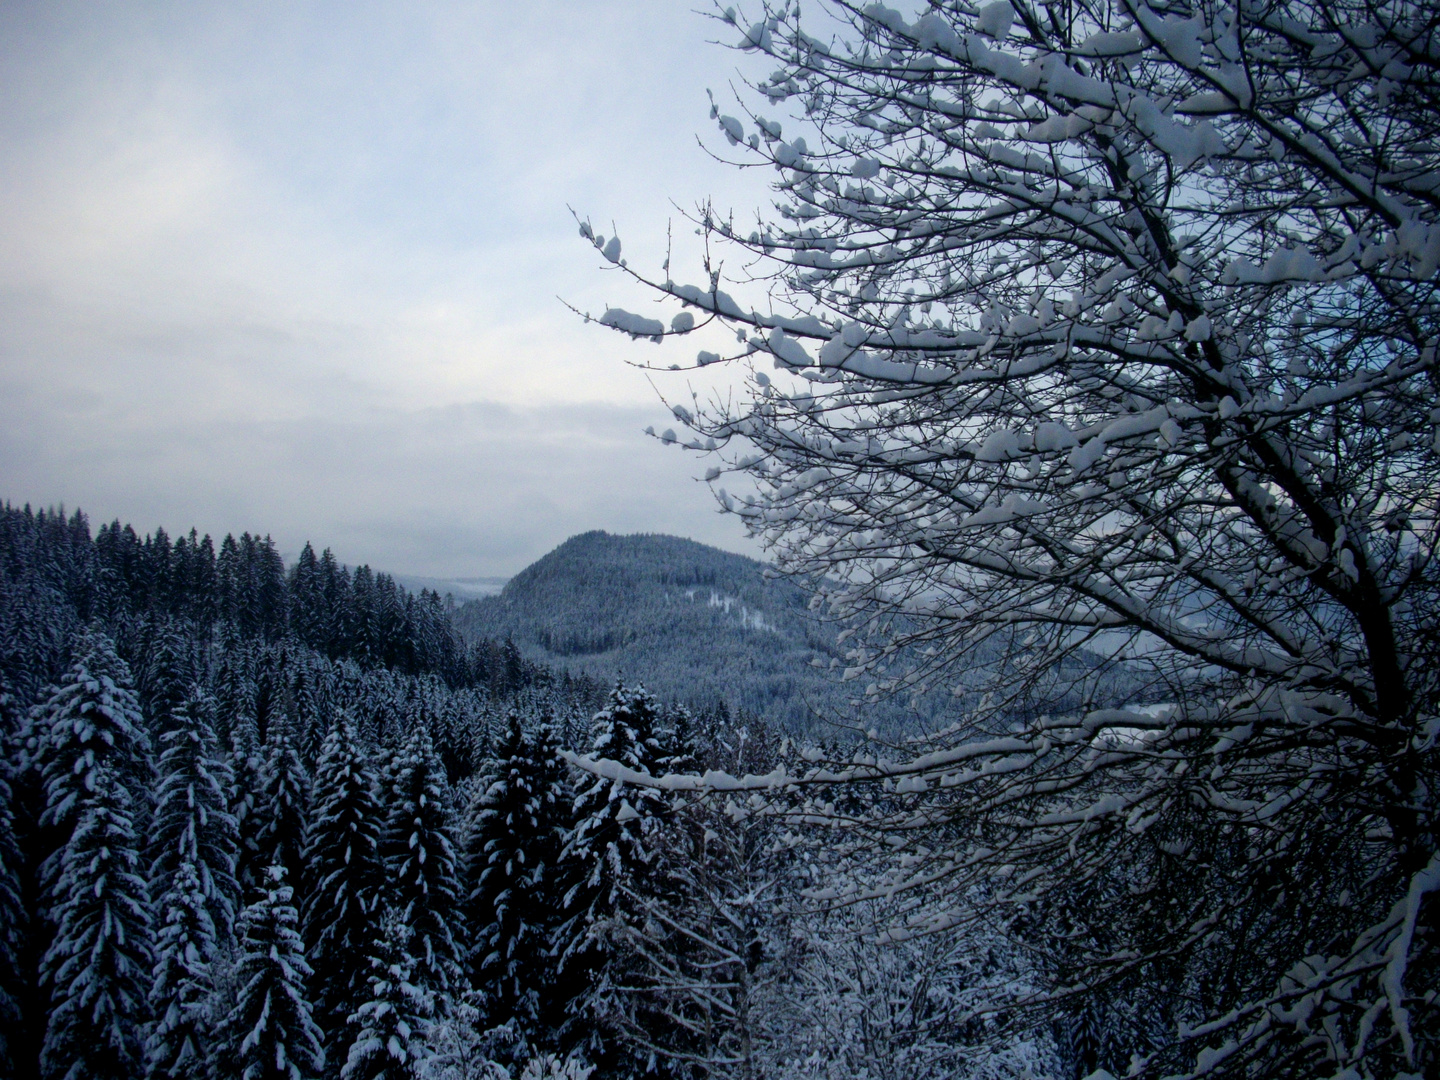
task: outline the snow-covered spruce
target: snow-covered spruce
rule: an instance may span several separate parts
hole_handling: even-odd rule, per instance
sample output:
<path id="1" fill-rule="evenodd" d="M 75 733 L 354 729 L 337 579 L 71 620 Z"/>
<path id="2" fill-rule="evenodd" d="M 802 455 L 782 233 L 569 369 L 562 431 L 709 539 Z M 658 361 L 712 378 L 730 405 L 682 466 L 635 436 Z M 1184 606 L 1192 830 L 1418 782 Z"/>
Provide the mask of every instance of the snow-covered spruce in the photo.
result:
<path id="1" fill-rule="evenodd" d="M 147 1076 L 169 1080 L 203 1080 L 211 1074 L 214 994 L 213 964 L 217 951 L 217 931 L 202 877 L 193 862 L 185 858 L 169 877 L 169 882 L 155 906 L 159 919 L 155 944 L 155 963 L 149 997 L 153 1021 L 145 1044 Z"/>
<path id="2" fill-rule="evenodd" d="M 43 1074 L 51 1080 L 132 1080 L 144 1072 L 143 1033 L 149 1017 L 147 994 L 153 964 L 151 921 L 146 883 L 141 871 L 140 843 L 132 813 L 134 799 L 111 762 L 87 770 L 83 792 L 75 801 L 76 825 L 58 861 L 58 872 L 51 888 L 55 936 L 42 961 L 42 981 L 50 988 L 51 1008 L 41 1059 Z"/>
<path id="3" fill-rule="evenodd" d="M 513 1025 L 531 1046 L 548 1046 L 565 1018 L 555 945 L 565 889 L 559 858 L 564 837 L 570 828 L 572 808 L 567 772 L 548 722 L 529 733 L 519 710 L 512 710 L 495 754 L 495 771 L 486 777 L 472 805 L 466 839 L 466 875 L 471 884 L 464 909 L 471 934 L 468 964 L 471 984 L 481 991 L 487 1026 Z"/>
<path id="4" fill-rule="evenodd" d="M 361 951 L 368 961 L 367 990 L 362 1005 L 348 1018 L 352 1040 L 340 1075 L 343 1080 L 413 1080 L 426 1056 L 426 1027 L 435 1013 L 435 995 L 415 979 L 416 960 L 411 949 L 414 933 L 395 910 L 386 907 L 372 929 L 370 943 Z"/>
<path id="5" fill-rule="evenodd" d="M 238 997 L 224 1022 L 218 1052 L 227 1069 L 236 1069 L 240 1080 L 315 1080 L 323 1066 L 322 1038 L 305 991 L 305 982 L 312 973 L 305 959 L 290 887 L 284 883 L 286 868 L 277 865 L 267 868 L 262 896 L 243 910 L 236 926 L 240 956 L 237 973 Z"/>
<path id="6" fill-rule="evenodd" d="M 364 751 L 357 743 L 352 722 L 346 713 L 338 712 L 325 739 L 315 773 L 313 808 L 305 852 L 306 870 L 312 883 L 303 910 L 307 954 L 316 973 L 310 984 L 317 1020 L 326 1033 L 329 1069 L 334 1072 L 344 1061 L 344 1047 L 348 1044 L 347 1019 L 368 998 L 370 967 L 368 952 L 385 887 L 384 868 L 378 850 L 384 822 L 384 811 L 376 796 L 376 779 Z"/>
<path id="7" fill-rule="evenodd" d="M 235 871 L 238 837 L 236 822 L 228 807 L 228 793 L 235 780 L 228 762 L 219 754 L 210 718 L 209 704 L 194 686 L 160 721 L 160 776 L 151 841 L 152 861 L 150 875 L 152 895 L 161 896 L 170 890 L 182 865 L 195 875 L 218 941 L 229 940 L 239 900 Z"/>
<path id="8" fill-rule="evenodd" d="M 462 976 L 458 939 L 463 933 L 457 859 L 450 818 L 450 796 L 444 770 L 436 754 L 427 728 L 418 725 L 393 763 L 393 778 L 385 795 L 389 810 L 381 844 L 388 881 L 388 899 L 412 934 L 410 948 L 416 961 L 414 979 L 427 992 L 433 994 L 438 1015 L 447 1011 L 451 994 L 459 987 Z"/>
<path id="9" fill-rule="evenodd" d="M 303 855 L 310 796 L 310 778 L 296 747 L 288 723 L 277 718 L 267 737 L 256 802 L 257 827 L 254 834 L 259 858 L 265 866 L 285 866 L 291 888 L 304 893 L 308 885 Z"/>
<path id="10" fill-rule="evenodd" d="M 179 625 L 167 619 L 157 630 L 146 655 L 136 666 L 136 687 L 142 710 L 153 726 L 163 730 L 171 713 L 180 709 L 191 695 L 198 669 L 191 649 L 192 643 Z"/>
<path id="11" fill-rule="evenodd" d="M 317 761 L 323 741 L 331 726 L 332 706 L 324 692 L 325 681 L 322 676 L 308 665 L 297 666 L 291 686 L 290 700 L 293 704 L 290 710 L 291 727 L 298 733 L 296 748 L 303 762 L 311 766 Z"/>
<path id="12" fill-rule="evenodd" d="M 627 1007 L 623 999 L 629 964 L 620 931 L 626 892 L 642 892 L 656 882 L 658 825 L 669 809 L 665 799 L 655 789 L 597 777 L 588 779 L 574 800 L 574 825 L 562 853 L 562 868 L 568 883 L 564 901 L 564 921 L 557 930 L 555 946 L 569 997 L 570 1024 L 563 1041 L 567 1049 L 575 1048 L 607 1074 L 643 1068 L 643 1061 L 632 1060 L 632 1048 L 620 1036 L 620 1019 Z M 661 753 L 656 731 L 657 711 L 655 700 L 642 688 L 616 687 L 606 707 L 594 716 L 592 756 L 622 763 L 637 774 L 648 775 Z"/>
<path id="13" fill-rule="evenodd" d="M 646 843 L 646 820 L 663 813 L 663 799 L 650 787 L 626 787 L 623 782 L 591 777 L 577 794 L 573 809 L 575 825 L 563 851 L 573 882 L 565 905 L 573 922 L 568 948 L 580 948 L 589 923 L 607 917 L 615 909 L 622 880 L 634 884 L 652 858 Z M 591 749 L 592 757 L 616 762 L 637 772 L 649 774 L 659 755 L 656 702 L 643 688 L 616 687 L 605 709 L 594 716 Z"/>
<path id="14" fill-rule="evenodd" d="M 30 919 L 22 895 L 23 854 L 16 837 L 14 795 L 8 776 L 8 762 L 0 760 L 0 1071 L 16 1069 L 16 1048 L 11 1045 L 22 1016 L 21 998 L 25 992 L 24 958 L 28 936 L 31 932 Z M 0 752 L 6 747 L 8 733 L 0 715 Z M 0 714 L 3 714 L 4 703 L 0 701 Z"/>
<path id="15" fill-rule="evenodd" d="M 237 846 L 235 875 L 243 904 L 261 889 L 266 864 L 260 851 L 260 833 L 265 821 L 258 803 L 264 782 L 264 761 L 261 755 L 256 721 L 248 701 L 240 703 L 240 710 L 230 718 L 231 734 L 231 747 L 227 757 L 232 779 L 227 795 L 227 806 L 237 825 Z"/>
<path id="16" fill-rule="evenodd" d="M 150 743 L 128 665 L 117 655 L 110 637 L 98 632 L 87 632 L 76 644 L 77 658 L 60 685 L 41 706 L 33 731 L 36 745 L 30 750 L 31 767 L 39 771 L 47 803 L 41 818 L 41 881 L 53 890 L 66 844 L 95 786 L 98 770 L 108 767 L 117 783 L 128 793 L 137 794 L 150 790 Z M 133 827 L 142 826 L 146 808 L 143 801 L 125 807 Z"/>

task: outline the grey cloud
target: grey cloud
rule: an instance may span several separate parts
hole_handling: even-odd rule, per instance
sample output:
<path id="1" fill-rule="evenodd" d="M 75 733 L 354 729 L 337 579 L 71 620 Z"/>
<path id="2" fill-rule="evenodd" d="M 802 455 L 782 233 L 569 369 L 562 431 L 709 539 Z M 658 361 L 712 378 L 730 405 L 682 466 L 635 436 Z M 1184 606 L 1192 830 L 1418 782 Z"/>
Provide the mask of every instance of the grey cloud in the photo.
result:
<path id="1" fill-rule="evenodd" d="M 579 0 L 533 3 L 316 4 L 249 7 L 203 2 L 155 10 L 106 1 L 0 6 L 0 319 L 0 391 L 8 410 L 0 441 L 0 499 L 70 503 L 144 527 L 270 530 L 290 552 L 310 537 L 345 557 L 415 574 L 504 575 L 581 529 L 670 531 L 743 549 L 739 525 L 716 515 L 694 461 L 639 434 L 668 420 L 645 377 L 623 361 L 688 361 L 696 347 L 636 345 L 584 323 L 560 305 L 557 294 L 585 309 L 645 305 L 579 241 L 566 204 L 621 233 L 631 265 L 658 267 L 666 252 L 668 197 L 687 204 L 709 192 L 758 192 L 753 175 L 715 168 L 693 141 L 707 127 L 704 85 L 722 86 L 732 58 L 704 42 L 710 27 L 684 5 L 648 0 L 613 9 Z M 693 236 L 675 229 L 677 269 Z"/>
<path id="2" fill-rule="evenodd" d="M 598 527 L 614 532 L 667 531 L 753 554 L 736 520 L 718 514 L 706 487 L 695 481 L 696 458 L 643 436 L 641 428 L 664 417 L 660 410 L 606 405 L 573 405 L 526 409 L 477 403 L 415 412 L 378 412 L 366 418 L 170 424 L 135 433 L 107 425 L 24 421 L 6 427 L 0 439 L 6 498 L 16 501 L 66 500 L 87 510 L 97 522 L 117 515 L 146 530 L 159 523 L 172 532 L 194 526 L 217 536 L 246 529 L 272 531 L 283 551 L 294 553 L 306 539 L 333 547 L 340 558 L 407 573 L 445 577 L 510 575 L 575 532 Z"/>

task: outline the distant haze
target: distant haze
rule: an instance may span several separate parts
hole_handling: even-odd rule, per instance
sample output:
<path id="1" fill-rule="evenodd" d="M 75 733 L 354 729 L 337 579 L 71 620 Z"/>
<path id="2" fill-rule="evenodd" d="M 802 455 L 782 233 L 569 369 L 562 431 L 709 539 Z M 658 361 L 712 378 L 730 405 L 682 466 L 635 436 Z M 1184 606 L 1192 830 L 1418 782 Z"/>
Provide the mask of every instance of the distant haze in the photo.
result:
<path id="1" fill-rule="evenodd" d="M 743 217 L 765 201 L 764 178 L 713 163 L 695 141 L 716 142 L 705 89 L 727 96 L 738 56 L 706 42 L 733 33 L 669 0 L 613 4 L 542 2 L 523 4 L 9 3 L 0 13 L 0 385 L 0 500 L 85 507 L 96 521 L 118 517 L 142 530 L 269 531 L 288 554 L 310 539 L 349 562 L 442 579 L 510 576 L 570 535 L 589 529 L 678 533 L 732 550 L 757 553 L 695 478 L 707 464 L 641 434 L 668 417 L 647 376 L 624 362 L 671 356 L 583 324 L 557 297 L 587 309 L 642 303 L 579 239 L 567 205 L 621 236 L 631 263 L 658 269 L 671 217 L 681 260 L 691 231 L 674 210 L 712 194 Z"/>

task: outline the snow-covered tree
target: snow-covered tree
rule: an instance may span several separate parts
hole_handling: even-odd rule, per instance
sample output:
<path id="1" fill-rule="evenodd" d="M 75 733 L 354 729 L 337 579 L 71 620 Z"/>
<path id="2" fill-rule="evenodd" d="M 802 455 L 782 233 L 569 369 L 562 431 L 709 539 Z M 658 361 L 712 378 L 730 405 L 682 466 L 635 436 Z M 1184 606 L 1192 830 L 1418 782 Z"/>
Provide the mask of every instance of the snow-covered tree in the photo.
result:
<path id="1" fill-rule="evenodd" d="M 375 777 L 347 714 L 339 712 L 326 738 L 316 767 L 313 813 L 305 852 L 306 870 L 312 882 L 303 913 L 307 953 L 316 973 L 311 985 L 317 1020 L 326 1034 L 328 1068 L 335 1071 L 344 1063 L 343 1047 L 348 1044 L 347 1019 L 367 998 L 371 965 L 368 953 L 386 884 L 378 843 L 384 824 L 384 812 L 375 795 Z"/>
<path id="2" fill-rule="evenodd" d="M 405 921 L 392 909 L 386 909 L 371 934 L 372 941 L 363 951 L 369 962 L 368 988 L 363 1002 L 350 1018 L 353 1036 L 341 1074 L 342 1080 L 412 1080 L 426 1057 L 426 1027 L 434 1012 L 434 994 L 413 977 L 416 963 L 410 948 L 413 935 Z"/>
<path id="3" fill-rule="evenodd" d="M 664 812 L 663 801 L 651 787 L 627 786 L 623 781 L 591 776 L 582 786 L 574 801 L 574 826 L 563 853 L 574 881 L 565 905 L 574 923 L 568 948 L 582 947 L 587 924 L 607 917 L 615 910 L 622 882 L 633 881 L 650 861 L 645 834 L 646 821 Z M 660 753 L 656 730 L 657 705 L 645 689 L 616 686 L 606 707 L 594 716 L 590 757 L 615 762 L 638 773 L 649 774 Z"/>
<path id="4" fill-rule="evenodd" d="M 297 749 L 306 765 L 312 765 L 317 761 L 324 739 L 330 728 L 332 707 L 327 694 L 326 668 L 302 665 L 297 667 L 291 688 L 290 701 L 290 727 L 296 734 Z"/>
<path id="5" fill-rule="evenodd" d="M 778 888 L 785 860 L 771 858 L 767 830 L 733 819 L 720 804 L 699 803 L 684 809 L 648 838 L 656 864 L 636 886 L 623 885 L 617 912 L 604 925 L 613 949 L 623 958 L 612 975 L 606 1020 L 646 1057 L 678 1074 L 748 1077 L 763 1074 L 764 1049 L 762 1011 L 776 1007 L 765 991 L 787 958 L 776 954 L 775 939 L 783 943 L 787 901 Z"/>
<path id="6" fill-rule="evenodd" d="M 260 850 L 260 832 L 265 820 L 257 808 L 264 783 L 264 761 L 261 756 L 255 718 L 251 712 L 242 712 L 231 718 L 231 747 L 228 757 L 232 780 L 227 796 L 227 806 L 236 823 L 237 832 L 236 879 L 239 885 L 242 902 L 248 899 L 261 888 L 265 864 Z"/>
<path id="7" fill-rule="evenodd" d="M 197 673 L 190 642 L 178 624 L 167 620 L 156 627 L 146 658 L 137 664 L 137 690 L 143 711 L 153 727 L 163 727 L 167 715 L 180 708 L 190 695 Z"/>
<path id="8" fill-rule="evenodd" d="M 287 888 L 300 888 L 302 897 L 309 885 L 303 856 L 310 795 L 310 778 L 286 723 L 278 716 L 268 735 L 254 812 L 258 820 L 254 834 L 260 860 L 267 866 L 284 866 L 293 884 Z"/>
<path id="9" fill-rule="evenodd" d="M 416 984 L 434 996 L 437 1013 L 444 1014 L 461 977 L 459 940 L 463 938 L 459 876 L 451 822 L 450 795 L 444 771 L 435 753 L 428 730 L 419 725 L 393 763 L 393 780 L 385 794 L 389 809 L 381 844 L 389 885 L 389 900 L 413 935 L 409 947 L 416 962 L 414 977 Z"/>
<path id="10" fill-rule="evenodd" d="M 1003 1023 L 982 1011 L 1003 1001 L 1020 1002 L 1037 991 L 1023 951 L 981 919 L 942 931 L 897 938 L 892 931 L 910 905 L 904 899 L 878 898 L 850 904 L 803 903 L 789 920 L 784 952 L 759 968 L 749 1017 L 751 1041 L 746 1047 L 756 1058 L 755 1076 L 781 1070 L 797 1080 L 845 1080 L 861 1076 L 900 1080 L 933 1080 L 959 1076 L 971 1080 L 1007 1080 L 1017 1077 L 1090 1077 L 1091 1067 L 1064 1073 L 1047 1025 L 1025 1012 L 1011 1013 Z M 746 1075 L 722 1060 L 712 1074 Z M 1128 1058 L 1117 1075 L 1126 1074 Z"/>
<path id="11" fill-rule="evenodd" d="M 53 889 L 67 842 L 96 786 L 96 772 L 105 767 L 112 772 L 112 781 L 132 796 L 149 790 L 150 745 L 128 665 L 116 655 L 112 641 L 102 633 L 89 632 L 76 643 L 78 657 L 60 685 L 44 703 L 34 726 L 36 743 L 31 752 L 31 767 L 39 771 L 47 803 L 41 817 L 42 881 Z M 145 806 L 143 802 L 126 805 L 132 827 L 139 827 L 137 811 L 143 822 Z"/>
<path id="12" fill-rule="evenodd" d="M 17 1043 L 24 1039 L 20 1030 L 23 1014 L 21 1000 L 26 991 L 26 939 L 31 930 L 29 914 L 24 901 L 23 877 L 26 870 L 16 831 L 14 796 L 9 780 L 10 764 L 5 753 L 11 749 L 3 691 L 0 691 L 0 756 L 0 787 L 0 1070 L 16 1070 Z"/>
<path id="13" fill-rule="evenodd" d="M 1432 1071 L 1440 1053 L 1437 946 L 1440 611 L 1440 432 L 1439 267 L 1440 69 L 1432 5 L 1413 0 L 963 2 L 936 0 L 904 10 L 843 0 L 803 8 L 778 0 L 743 22 L 731 8 L 720 15 L 773 72 L 754 81 L 751 109 L 714 117 L 735 152 L 776 168 L 777 211 L 749 229 L 707 207 L 697 222 L 710 241 L 736 247 L 769 296 L 734 299 L 715 260 L 693 286 L 659 275 L 648 284 L 683 305 L 669 333 L 718 320 L 766 364 L 742 404 L 674 408 L 696 448 L 715 448 L 756 490 L 718 496 L 776 551 L 782 567 L 819 583 L 819 604 L 852 629 L 847 675 L 869 697 L 945 690 L 958 705 L 956 734 L 907 766 L 878 758 L 842 773 L 900 786 L 893 817 L 871 823 L 876 841 L 895 848 L 896 882 L 950 875 L 955 896 L 988 877 L 998 897 L 1045 897 L 1094 924 L 1071 998 L 1164 962 L 1185 968 L 1187 1014 L 1142 1072 Z M 598 321 L 636 337 L 664 337 L 665 324 L 613 308 Z M 1103 867 L 1122 881 L 1085 912 L 1073 901 Z M 645 279 L 586 223 L 581 229 L 622 272 Z"/>
<path id="14" fill-rule="evenodd" d="M 227 794 L 234 780 L 229 764 L 218 753 L 207 701 L 194 688 L 161 719 L 159 781 L 151 842 L 151 892 L 158 898 L 170 890 L 183 865 L 196 875 L 215 933 L 222 942 L 230 937 L 239 897 L 234 873 L 238 840 L 236 822 L 229 809 Z"/>
<path id="15" fill-rule="evenodd" d="M 159 717 L 160 773 L 151 843 L 150 887 L 157 923 L 154 978 L 149 997 L 155 1020 L 146 1046 L 149 1075 L 179 1078 L 206 1076 L 209 1068 L 210 996 L 213 989 L 212 965 L 230 940 L 240 892 L 234 873 L 237 844 L 236 823 L 228 808 L 227 792 L 234 780 L 227 762 L 219 756 L 210 719 L 209 703 L 192 687 L 186 696 L 173 695 L 164 715 Z"/>
<path id="16" fill-rule="evenodd" d="M 224 1024 L 219 1052 L 223 1069 L 235 1071 L 241 1080 L 305 1080 L 317 1077 L 323 1065 L 322 1035 L 312 1016 L 312 1008 L 305 992 L 305 981 L 312 973 L 305 959 L 291 887 L 284 884 L 286 869 L 278 865 L 267 868 L 264 894 L 243 910 L 237 924 L 240 954 L 237 999 Z"/>
<path id="17" fill-rule="evenodd" d="M 473 801 L 466 841 L 467 878 L 471 883 L 465 909 L 470 935 L 469 970 L 472 984 L 483 993 L 486 1022 L 493 1027 L 513 1023 L 532 1045 L 545 1045 L 562 1020 L 565 1002 L 558 998 L 555 944 L 565 888 L 558 859 L 572 810 L 566 769 L 550 726 L 544 723 L 533 733 L 526 731 L 519 710 L 511 710 L 504 735 L 495 751 L 495 769 Z"/>
<path id="18" fill-rule="evenodd" d="M 668 812 L 668 804 L 653 788 L 603 776 L 586 777 L 573 804 L 573 826 L 562 852 L 562 866 L 569 885 L 563 901 L 564 920 L 555 935 L 564 997 L 568 998 L 569 1021 L 560 1041 L 567 1048 L 578 1047 L 606 1073 L 644 1067 L 644 1061 L 630 1061 L 618 1035 L 629 962 L 623 942 L 626 896 L 661 886 L 655 857 L 658 825 Z M 616 686 L 606 707 L 594 717 L 591 758 L 618 764 L 636 776 L 648 777 L 660 754 L 656 731 L 657 705 L 645 689 Z"/>
<path id="19" fill-rule="evenodd" d="M 143 1032 L 148 1019 L 147 994 L 153 960 L 149 900 L 141 866 L 140 844 L 131 809 L 134 799 L 108 763 L 86 771 L 84 796 L 77 801 L 78 819 L 59 860 L 58 873 L 52 887 L 51 918 L 57 930 L 43 961 L 42 977 L 51 990 L 51 1010 L 40 1064 L 46 1076 L 61 1080 L 132 1080 L 144 1071 Z"/>
<path id="20" fill-rule="evenodd" d="M 159 919 L 155 944 L 155 963 L 149 997 L 153 1020 L 145 1045 L 148 1076 L 175 1080 L 202 1080 L 212 1074 L 211 1041 L 214 1019 L 212 1013 L 214 985 L 212 965 L 216 956 L 218 935 L 204 881 L 194 862 L 187 856 L 168 877 L 168 884 L 155 906 Z"/>

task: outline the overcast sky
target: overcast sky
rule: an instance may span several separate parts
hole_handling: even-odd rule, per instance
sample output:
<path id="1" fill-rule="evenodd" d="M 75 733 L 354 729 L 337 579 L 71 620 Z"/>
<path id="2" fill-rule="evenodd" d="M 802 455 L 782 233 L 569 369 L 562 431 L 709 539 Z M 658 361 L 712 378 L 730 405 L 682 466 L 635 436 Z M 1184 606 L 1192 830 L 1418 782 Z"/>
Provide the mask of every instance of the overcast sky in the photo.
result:
<path id="1" fill-rule="evenodd" d="M 753 552 L 697 477 L 708 463 L 642 435 L 668 416 L 647 376 L 624 362 L 662 354 L 581 322 L 556 297 L 587 308 L 645 303 L 579 241 L 567 204 L 620 235 L 632 264 L 659 267 L 668 219 L 707 196 L 746 213 L 765 200 L 765 176 L 716 164 L 695 141 L 717 144 L 705 89 L 727 98 L 743 57 L 708 42 L 724 29 L 675 0 L 430 3 L 6 2 L 0 21 L 0 500 L 85 507 L 94 522 L 119 516 L 143 530 L 269 531 L 288 554 L 310 538 L 349 562 L 431 576 L 510 575 L 573 533 L 593 528 L 674 533 Z"/>

